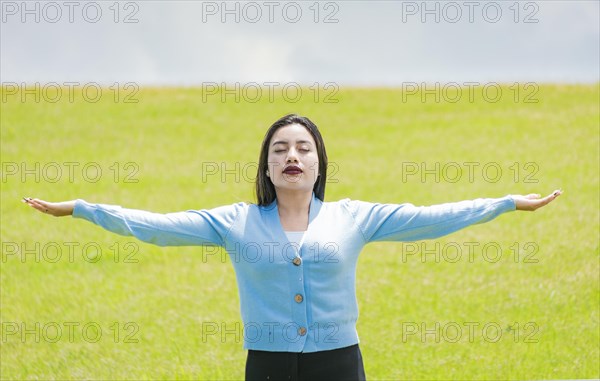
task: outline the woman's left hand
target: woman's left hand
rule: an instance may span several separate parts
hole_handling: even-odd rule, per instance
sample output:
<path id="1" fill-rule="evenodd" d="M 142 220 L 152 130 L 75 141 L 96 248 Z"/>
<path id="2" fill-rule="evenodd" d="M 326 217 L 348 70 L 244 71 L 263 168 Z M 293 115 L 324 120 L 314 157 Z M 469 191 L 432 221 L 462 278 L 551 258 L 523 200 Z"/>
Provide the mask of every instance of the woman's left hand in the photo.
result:
<path id="1" fill-rule="evenodd" d="M 513 198 L 516 204 L 516 209 L 526 211 L 534 211 L 541 207 L 546 205 L 555 199 L 562 194 L 562 190 L 556 190 L 551 194 L 543 198 L 538 194 L 531 194 L 523 196 L 521 195 L 512 195 Z"/>

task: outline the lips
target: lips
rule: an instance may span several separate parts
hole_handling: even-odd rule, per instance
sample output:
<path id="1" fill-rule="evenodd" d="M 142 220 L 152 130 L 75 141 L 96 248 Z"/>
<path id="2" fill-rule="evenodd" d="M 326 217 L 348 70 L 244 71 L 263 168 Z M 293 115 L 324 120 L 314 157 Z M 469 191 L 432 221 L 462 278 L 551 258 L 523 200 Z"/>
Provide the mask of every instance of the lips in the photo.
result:
<path id="1" fill-rule="evenodd" d="M 298 174 L 302 173 L 302 171 L 299 166 L 291 165 L 289 166 L 287 166 L 283 171 L 283 173 L 290 174 Z"/>

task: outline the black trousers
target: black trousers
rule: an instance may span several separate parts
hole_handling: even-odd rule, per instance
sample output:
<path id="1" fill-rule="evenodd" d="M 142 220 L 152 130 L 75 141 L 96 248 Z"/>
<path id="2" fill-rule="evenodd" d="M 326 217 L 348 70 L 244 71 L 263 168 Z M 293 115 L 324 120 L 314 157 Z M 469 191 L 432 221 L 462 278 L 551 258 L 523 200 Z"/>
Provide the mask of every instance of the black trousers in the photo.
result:
<path id="1" fill-rule="evenodd" d="M 366 381 L 361 352 L 357 344 L 348 347 L 325 351 L 307 353 L 279 352 L 248 350 L 245 374 L 245 381 L 269 380 L 273 381 L 277 380 L 296 381 L 332 381 L 336 380 L 343 381 Z"/>

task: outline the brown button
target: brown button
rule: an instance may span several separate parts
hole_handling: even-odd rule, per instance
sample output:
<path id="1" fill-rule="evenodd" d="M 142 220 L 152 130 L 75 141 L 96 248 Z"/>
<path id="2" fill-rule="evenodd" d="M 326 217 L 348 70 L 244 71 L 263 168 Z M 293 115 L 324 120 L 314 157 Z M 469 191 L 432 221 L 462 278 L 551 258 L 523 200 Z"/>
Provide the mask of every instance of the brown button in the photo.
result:
<path id="1" fill-rule="evenodd" d="M 300 266 L 302 262 L 301 258 L 299 257 L 295 257 L 292 262 L 296 266 Z"/>
<path id="2" fill-rule="evenodd" d="M 301 336 L 307 335 L 306 334 L 307 331 L 305 327 L 300 327 L 298 330 L 298 334 Z"/>
<path id="3" fill-rule="evenodd" d="M 301 303 L 303 300 L 303 296 L 300 294 L 296 294 L 294 298 L 297 303 Z"/>

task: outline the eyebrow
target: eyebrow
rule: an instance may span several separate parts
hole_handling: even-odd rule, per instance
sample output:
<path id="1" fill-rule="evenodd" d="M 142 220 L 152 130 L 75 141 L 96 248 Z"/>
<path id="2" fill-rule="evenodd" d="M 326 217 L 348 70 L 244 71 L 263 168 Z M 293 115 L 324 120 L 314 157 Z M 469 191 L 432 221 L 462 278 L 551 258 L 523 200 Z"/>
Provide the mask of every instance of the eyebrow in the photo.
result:
<path id="1" fill-rule="evenodd" d="M 310 141 L 306 140 L 299 140 L 295 143 L 298 144 L 304 144 L 306 143 L 312 145 L 312 143 Z M 273 143 L 272 146 L 276 145 L 277 144 L 288 144 L 288 141 L 281 141 L 281 140 Z"/>

